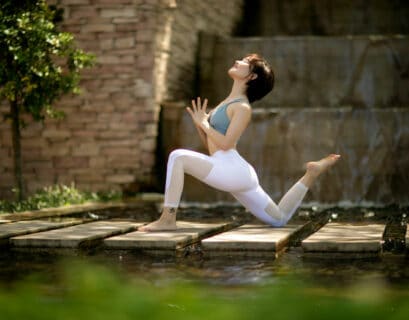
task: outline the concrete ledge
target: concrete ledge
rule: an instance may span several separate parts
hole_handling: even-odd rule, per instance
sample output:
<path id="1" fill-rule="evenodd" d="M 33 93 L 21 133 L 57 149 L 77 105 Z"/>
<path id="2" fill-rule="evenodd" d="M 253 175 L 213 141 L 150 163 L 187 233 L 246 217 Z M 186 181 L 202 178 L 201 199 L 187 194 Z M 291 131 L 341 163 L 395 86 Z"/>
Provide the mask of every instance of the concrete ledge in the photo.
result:
<path id="1" fill-rule="evenodd" d="M 1 221 L 8 222 L 27 220 L 57 216 L 62 216 L 89 211 L 93 211 L 109 209 L 113 209 L 131 207 L 142 202 L 159 202 L 163 200 L 163 195 L 154 193 L 150 194 L 141 194 L 135 197 L 122 200 L 107 202 L 88 202 L 83 204 L 71 205 L 62 207 L 48 208 L 32 211 L 28 211 L 16 213 L 0 214 Z"/>
<path id="2" fill-rule="evenodd" d="M 120 207 L 123 205 L 120 203 L 116 203 L 112 202 L 108 203 L 95 203 L 91 202 L 82 204 L 65 206 L 66 207 L 46 208 L 42 209 L 33 211 L 27 211 L 18 213 L 14 213 L 1 215 L 2 218 L 7 220 L 14 221 L 28 220 L 48 217 L 57 216 L 61 216 L 90 211 Z"/>

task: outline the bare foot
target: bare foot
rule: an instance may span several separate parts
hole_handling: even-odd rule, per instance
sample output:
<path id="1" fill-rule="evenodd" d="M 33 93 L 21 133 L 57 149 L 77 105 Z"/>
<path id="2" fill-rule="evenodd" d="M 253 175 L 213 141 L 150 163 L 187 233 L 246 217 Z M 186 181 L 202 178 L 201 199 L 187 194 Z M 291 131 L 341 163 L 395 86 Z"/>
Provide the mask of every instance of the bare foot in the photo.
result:
<path id="1" fill-rule="evenodd" d="M 331 154 L 326 157 L 318 161 L 310 162 L 309 161 L 306 165 L 306 169 L 308 173 L 312 175 L 317 177 L 318 176 L 324 172 L 329 168 L 335 164 L 340 158 L 342 156 L 335 154 Z"/>
<path id="2" fill-rule="evenodd" d="M 176 222 L 172 221 L 174 222 L 163 221 L 159 219 L 149 224 L 142 226 L 138 228 L 138 231 L 148 231 L 146 232 L 153 231 L 164 231 L 175 230 L 177 229 Z"/>

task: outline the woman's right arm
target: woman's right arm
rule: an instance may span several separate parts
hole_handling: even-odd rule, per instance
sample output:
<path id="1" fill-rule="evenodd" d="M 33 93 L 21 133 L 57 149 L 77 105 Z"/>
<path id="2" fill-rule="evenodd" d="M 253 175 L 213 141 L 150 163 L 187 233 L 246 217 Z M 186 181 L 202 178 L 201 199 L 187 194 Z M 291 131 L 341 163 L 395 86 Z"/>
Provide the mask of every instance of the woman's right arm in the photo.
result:
<path id="1" fill-rule="evenodd" d="M 195 123 L 194 123 L 197 130 L 200 138 L 206 149 L 208 149 L 207 136 L 203 129 Z"/>
<path id="2" fill-rule="evenodd" d="M 201 126 L 194 121 L 193 121 L 198 133 L 201 140 L 206 149 L 207 150 L 208 150 L 208 146 L 207 135 L 206 133 Z M 204 109 L 206 112 L 207 103 L 207 99 L 205 99 L 204 104 Z M 211 110 L 208 115 L 209 118 L 213 110 Z M 193 101 L 192 99 L 192 106 L 195 102 L 194 99 Z M 200 104 L 200 97 L 198 97 L 198 100 Z M 189 109 L 188 107 L 187 109 Z"/>
<path id="3" fill-rule="evenodd" d="M 250 121 L 251 117 L 251 106 L 247 103 L 234 103 L 234 107 L 232 117 L 228 128 L 225 135 L 212 128 L 208 120 L 210 115 L 206 113 L 207 99 L 206 99 L 202 106 L 199 96 L 196 103 L 193 99 L 192 102 L 192 109 L 188 107 L 187 110 L 190 114 L 194 122 L 203 130 L 205 135 L 216 145 L 223 150 L 227 150 L 233 148 L 246 128 Z"/>

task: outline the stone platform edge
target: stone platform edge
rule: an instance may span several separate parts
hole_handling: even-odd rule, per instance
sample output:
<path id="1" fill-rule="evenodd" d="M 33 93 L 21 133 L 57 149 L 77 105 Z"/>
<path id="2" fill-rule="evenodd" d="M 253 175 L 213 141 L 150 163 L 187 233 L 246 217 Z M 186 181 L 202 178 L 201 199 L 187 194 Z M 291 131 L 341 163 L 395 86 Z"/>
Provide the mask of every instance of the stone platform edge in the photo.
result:
<path id="1" fill-rule="evenodd" d="M 10 213 L 6 213 L 0 214 L 0 220 L 9 222 L 13 222 L 25 220 L 29 220 L 41 218 L 63 216 L 82 212 L 100 210 L 118 208 L 127 208 L 142 202 L 159 202 L 163 200 L 163 195 L 156 193 L 143 193 L 131 198 L 126 198 L 119 200 L 104 202 L 88 202 L 81 204 L 77 204 L 58 207 L 46 208 L 38 210 Z"/>

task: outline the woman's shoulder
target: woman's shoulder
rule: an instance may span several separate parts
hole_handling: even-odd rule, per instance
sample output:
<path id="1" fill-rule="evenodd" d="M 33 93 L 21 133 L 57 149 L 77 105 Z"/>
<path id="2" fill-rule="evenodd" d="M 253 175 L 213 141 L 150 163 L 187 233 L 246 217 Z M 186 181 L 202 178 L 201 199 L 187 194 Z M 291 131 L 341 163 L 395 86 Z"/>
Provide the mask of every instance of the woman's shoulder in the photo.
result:
<path id="1" fill-rule="evenodd" d="M 239 101 L 241 102 L 236 102 L 229 107 L 230 109 L 231 107 L 230 112 L 228 112 L 231 117 L 231 118 L 250 119 L 252 116 L 252 109 L 249 103 L 244 101 Z"/>
<path id="2" fill-rule="evenodd" d="M 242 112 L 251 113 L 252 109 L 250 104 L 249 102 L 244 100 L 240 100 L 240 101 L 235 102 L 231 104 L 233 111 L 238 111 Z"/>

